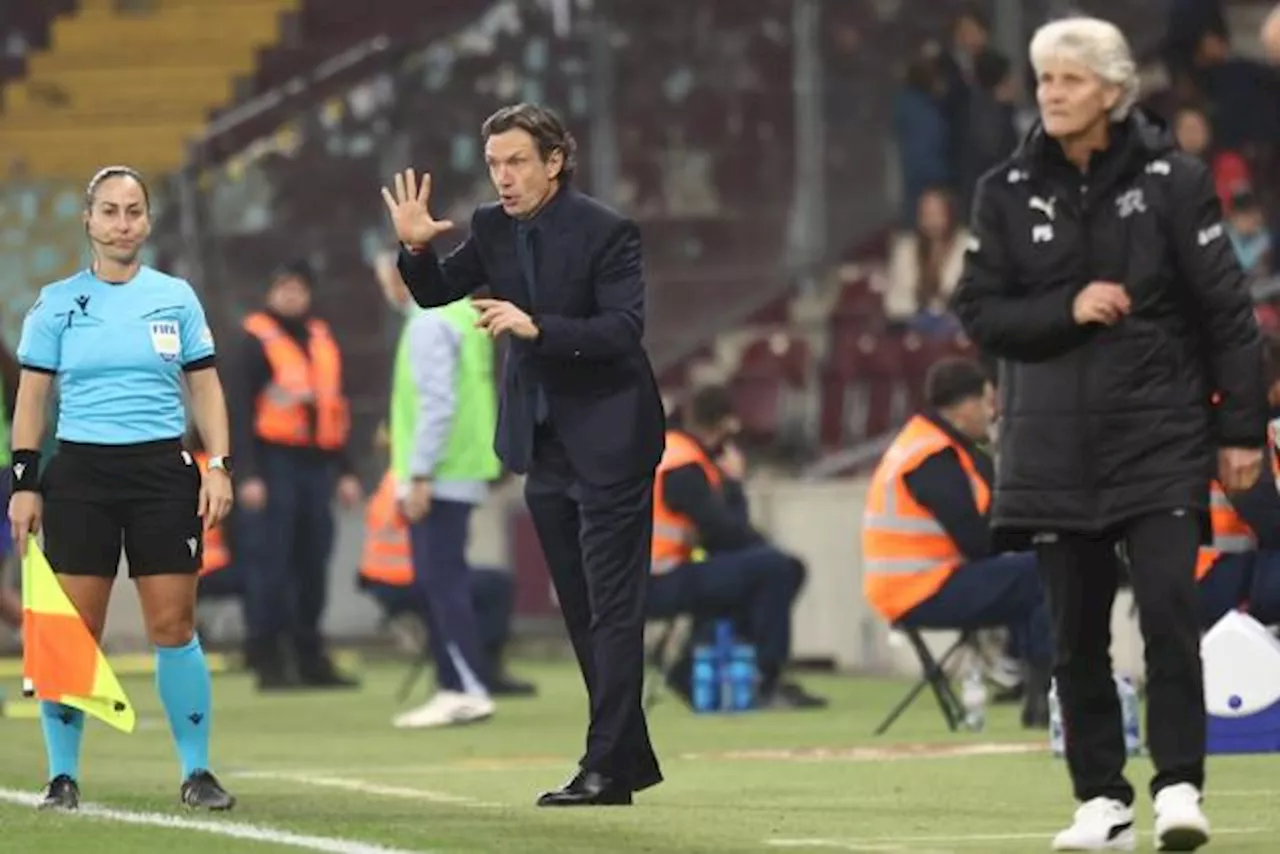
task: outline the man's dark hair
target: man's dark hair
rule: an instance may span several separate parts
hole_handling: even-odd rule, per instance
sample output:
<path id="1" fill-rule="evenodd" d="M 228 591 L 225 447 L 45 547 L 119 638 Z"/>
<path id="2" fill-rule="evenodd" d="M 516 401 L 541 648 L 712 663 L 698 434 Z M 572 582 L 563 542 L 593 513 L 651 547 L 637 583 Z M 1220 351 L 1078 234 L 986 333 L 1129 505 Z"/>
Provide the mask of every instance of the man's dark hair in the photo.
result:
<path id="1" fill-rule="evenodd" d="M 538 148 L 540 158 L 545 163 L 553 152 L 559 151 L 563 156 L 563 163 L 558 179 L 562 186 L 569 183 L 576 167 L 576 141 L 556 112 L 548 108 L 528 103 L 521 103 L 501 108 L 486 119 L 481 128 L 482 138 L 486 140 L 492 136 L 517 129 L 523 130 L 532 136 Z"/>
<path id="2" fill-rule="evenodd" d="M 971 398 L 982 396 L 986 388 L 991 382 L 983 368 L 976 362 L 969 359 L 956 357 L 941 360 L 930 367 L 925 380 L 925 394 L 928 405 L 935 409 L 945 409 Z"/>
<path id="3" fill-rule="evenodd" d="M 979 4 L 975 2 L 967 3 L 955 13 L 951 22 L 951 29 L 953 33 L 958 30 L 961 24 L 967 21 L 974 23 L 986 32 L 990 34 L 991 26 L 989 18 Z"/>
<path id="4" fill-rule="evenodd" d="M 272 287 L 283 279 L 292 278 L 297 279 L 310 289 L 313 289 L 315 280 L 314 271 L 310 263 L 302 259 L 297 259 L 281 264 L 273 270 L 270 281 Z"/>
<path id="5" fill-rule="evenodd" d="M 974 78 L 981 89 L 990 92 L 1002 84 L 1009 77 L 1011 70 L 1011 62 L 996 50 L 987 49 L 978 55 L 974 61 Z"/>
<path id="6" fill-rule="evenodd" d="M 726 419 L 734 415 L 734 409 L 732 397 L 728 389 L 721 385 L 708 385 L 698 390 L 689 401 L 684 411 L 688 425 L 697 428 L 713 428 L 718 426 Z"/>

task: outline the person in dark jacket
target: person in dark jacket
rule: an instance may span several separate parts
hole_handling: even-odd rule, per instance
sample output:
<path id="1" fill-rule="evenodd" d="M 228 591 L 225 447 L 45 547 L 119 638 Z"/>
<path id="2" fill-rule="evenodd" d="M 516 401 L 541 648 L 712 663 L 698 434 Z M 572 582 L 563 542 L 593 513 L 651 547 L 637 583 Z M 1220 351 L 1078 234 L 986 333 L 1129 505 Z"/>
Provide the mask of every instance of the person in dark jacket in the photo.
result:
<path id="1" fill-rule="evenodd" d="M 1210 829 L 1201 809 L 1206 733 L 1194 571 L 1199 545 L 1208 538 L 1208 484 L 1215 471 L 1228 494 L 1249 489 L 1259 476 L 1267 427 L 1261 339 L 1209 172 L 1203 164 L 1177 151 L 1169 133 L 1153 118 L 1134 111 L 1138 87 L 1135 64 L 1123 35 L 1109 22 L 1076 16 L 1044 25 L 1030 42 L 1041 117 L 1012 158 L 980 180 L 975 207 L 974 241 L 952 305 L 972 341 L 1001 360 L 1002 435 L 992 522 L 1002 545 L 1034 543 L 1055 625 L 1055 675 L 1066 731 L 1068 764 L 1080 806 L 1073 824 L 1053 840 L 1056 851 L 1132 848 L 1134 790 L 1123 774 L 1126 753 L 1109 658 L 1111 608 L 1118 584 L 1117 546 L 1126 554 L 1145 640 L 1149 745 L 1156 772 L 1151 784 L 1159 845 L 1165 850 L 1192 850 L 1207 841 Z"/>

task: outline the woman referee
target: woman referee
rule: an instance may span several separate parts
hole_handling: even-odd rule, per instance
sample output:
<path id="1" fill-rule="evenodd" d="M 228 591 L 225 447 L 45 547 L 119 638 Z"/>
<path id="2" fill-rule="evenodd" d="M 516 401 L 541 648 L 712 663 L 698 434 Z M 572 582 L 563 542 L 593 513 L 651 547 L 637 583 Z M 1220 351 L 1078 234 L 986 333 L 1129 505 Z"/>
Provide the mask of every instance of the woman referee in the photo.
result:
<path id="1" fill-rule="evenodd" d="M 86 191 L 85 223 L 93 254 L 92 268 L 45 287 L 25 319 L 17 355 L 22 368 L 13 423 L 12 497 L 9 511 L 15 545 L 24 553 L 28 535 L 44 528 L 45 550 L 65 591 L 96 638 L 101 636 L 122 544 L 157 656 L 156 683 L 182 763 L 181 802 L 190 807 L 230 809 L 235 801 L 209 771 L 210 676 L 193 624 L 198 574 L 202 559 L 202 532 L 224 518 L 232 503 L 227 415 L 222 387 L 214 365 L 214 344 L 200 304 L 189 284 L 142 265 L 137 258 L 150 230 L 148 191 L 138 173 L 127 167 L 107 167 L 94 176 Z M 82 711 L 45 701 L 40 709 L 51 778 L 41 808 L 75 809 L 78 805 L 78 764 L 84 721 Z M 213 459 L 204 478 L 180 443 L 186 424 L 181 377 L 186 374 L 194 418 Z M 59 384 L 58 450 L 42 474 L 40 449 L 50 389 L 55 376 Z"/>

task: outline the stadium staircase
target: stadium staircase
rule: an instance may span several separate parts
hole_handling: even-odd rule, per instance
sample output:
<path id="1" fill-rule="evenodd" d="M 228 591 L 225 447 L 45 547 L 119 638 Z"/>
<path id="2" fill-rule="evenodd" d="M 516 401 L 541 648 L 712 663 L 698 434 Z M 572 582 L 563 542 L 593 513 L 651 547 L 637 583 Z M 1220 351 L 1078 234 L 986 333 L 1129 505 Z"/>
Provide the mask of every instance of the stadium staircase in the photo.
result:
<path id="1" fill-rule="evenodd" d="M 296 9 L 299 0 L 155 0 L 136 11 L 118 11 L 118 0 L 81 0 L 78 13 L 54 21 L 49 49 L 30 58 L 25 78 L 10 84 L 4 93 L 4 111 L 0 115 L 0 150 L 22 161 L 30 177 L 86 180 L 97 168 L 109 163 L 128 163 L 151 175 L 175 170 L 183 161 L 186 141 L 203 127 L 210 112 L 233 98 L 236 79 L 253 72 L 259 51 L 279 39 L 281 14 Z"/>

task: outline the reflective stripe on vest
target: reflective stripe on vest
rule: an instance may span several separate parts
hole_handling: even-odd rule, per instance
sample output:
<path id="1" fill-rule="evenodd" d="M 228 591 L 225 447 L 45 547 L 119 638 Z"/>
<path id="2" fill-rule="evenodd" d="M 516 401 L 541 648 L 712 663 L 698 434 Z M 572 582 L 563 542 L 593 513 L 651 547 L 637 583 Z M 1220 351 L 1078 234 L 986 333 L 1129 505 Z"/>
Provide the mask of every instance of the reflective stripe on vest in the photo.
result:
<path id="1" fill-rule="evenodd" d="M 350 427 L 349 403 L 342 393 L 342 363 L 341 354 L 327 324 L 317 319 L 307 320 L 308 342 L 306 351 L 267 314 L 259 312 L 249 315 L 244 322 L 244 329 L 260 340 L 272 374 L 269 383 L 256 399 L 255 434 L 262 440 L 274 444 L 336 450 L 346 443 Z"/>
<path id="2" fill-rule="evenodd" d="M 230 564 L 230 555 L 220 526 L 203 533 L 203 559 L 198 575 L 202 577 L 224 568 Z M 197 452 L 192 455 L 196 462 L 203 476 L 208 470 L 209 455 L 204 452 Z"/>
<path id="3" fill-rule="evenodd" d="M 868 603 L 888 621 L 895 621 L 936 593 L 965 558 L 940 523 L 918 503 L 906 487 L 904 478 L 935 453 L 953 447 L 972 486 L 978 513 L 985 515 L 991 503 L 990 489 L 973 464 L 969 451 L 926 417 L 917 415 L 904 426 L 878 464 L 870 482 L 862 523 L 863 589 Z"/>
<path id="4" fill-rule="evenodd" d="M 368 581 L 389 586 L 406 587 L 411 585 L 414 578 L 410 540 L 407 524 L 401 516 L 397 505 L 396 482 L 392 471 L 387 471 L 377 490 L 371 498 L 366 512 L 365 537 L 358 574 Z"/>
<path id="5" fill-rule="evenodd" d="M 1248 552 L 1256 549 L 1256 536 L 1250 527 L 1236 511 L 1219 483 L 1215 479 L 1210 486 L 1210 512 L 1213 535 L 1212 546 L 1200 547 L 1196 567 L 1196 580 L 1200 581 L 1210 572 L 1214 564 L 1221 555 Z"/>
<path id="6" fill-rule="evenodd" d="M 668 430 L 665 439 L 666 447 L 655 474 L 653 534 L 651 549 L 651 573 L 662 574 L 682 564 L 690 562 L 693 552 L 698 544 L 698 533 L 695 525 L 691 519 L 670 509 L 665 502 L 665 473 L 693 463 L 700 466 L 713 490 L 718 493 L 722 482 L 721 472 L 702 447 L 691 435 L 678 430 Z"/>

